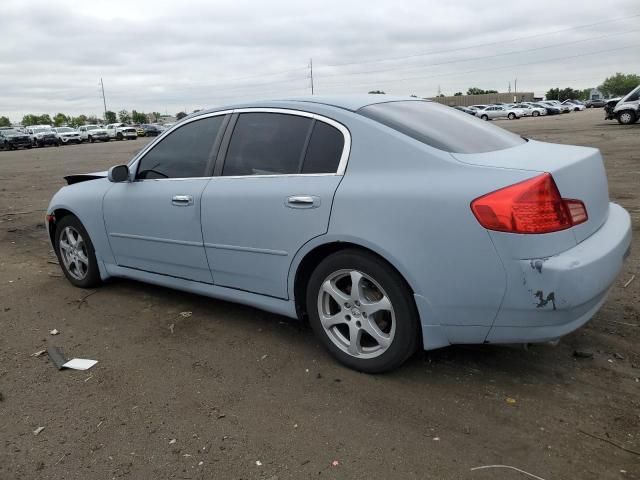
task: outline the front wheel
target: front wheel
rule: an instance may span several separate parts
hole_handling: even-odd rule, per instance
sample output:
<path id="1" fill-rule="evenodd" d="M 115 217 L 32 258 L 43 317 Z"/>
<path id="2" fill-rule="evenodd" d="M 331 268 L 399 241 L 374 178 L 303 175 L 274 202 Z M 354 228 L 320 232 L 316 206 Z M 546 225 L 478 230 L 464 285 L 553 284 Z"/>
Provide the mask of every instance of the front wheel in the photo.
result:
<path id="1" fill-rule="evenodd" d="M 487 115 L 482 115 L 481 118 L 483 120 L 488 121 L 489 119 Z"/>
<path id="2" fill-rule="evenodd" d="M 541 114 L 537 111 L 534 111 L 532 114 L 533 117 L 536 117 L 540 115 Z"/>
<path id="3" fill-rule="evenodd" d="M 416 351 L 420 339 L 418 316 L 410 289 L 404 280 L 389 264 L 374 255 L 357 250 L 345 250 L 332 254 L 320 263 L 311 276 L 307 287 L 306 306 L 312 328 L 323 344 L 338 361 L 353 369 L 369 373 L 379 373 L 397 368 Z"/>
<path id="4" fill-rule="evenodd" d="M 116 137 L 116 139 L 121 141 L 122 139 L 123 141 L 123 137 L 122 133 L 118 133 Z"/>
<path id="5" fill-rule="evenodd" d="M 635 123 L 636 120 L 636 116 L 634 112 L 630 110 L 620 112 L 617 116 L 617 119 L 620 124 L 627 125 L 634 123 Z"/>
<path id="6" fill-rule="evenodd" d="M 81 288 L 92 288 L 96 286 L 100 283 L 100 277 L 94 248 L 88 234 L 80 221 L 74 216 L 69 215 L 62 218 L 58 223 L 56 227 L 55 240 L 55 250 L 61 267 L 67 279 L 74 285 Z"/>
<path id="7" fill-rule="evenodd" d="M 515 119 L 516 117 L 517 116 L 513 113 L 509 113 L 508 115 L 508 119 L 511 120 Z"/>

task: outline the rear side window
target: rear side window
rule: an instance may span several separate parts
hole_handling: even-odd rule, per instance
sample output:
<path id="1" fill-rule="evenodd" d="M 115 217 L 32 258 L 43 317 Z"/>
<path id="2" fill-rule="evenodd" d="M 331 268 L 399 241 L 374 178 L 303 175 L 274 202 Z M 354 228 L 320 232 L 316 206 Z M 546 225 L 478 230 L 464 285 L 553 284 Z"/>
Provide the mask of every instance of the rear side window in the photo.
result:
<path id="1" fill-rule="evenodd" d="M 321 121 L 316 121 L 313 130 L 308 146 L 302 170 L 303 174 L 322 173 L 336 173 L 342 154 L 344 147 L 344 137 L 343 133 L 334 127 Z"/>
<path id="2" fill-rule="evenodd" d="M 212 156 L 214 143 L 223 121 L 224 115 L 220 115 L 202 119 L 185 124 L 171 133 L 144 155 L 139 165 L 137 179 L 181 178 L 200 177 L 207 175 L 207 165 Z"/>
<path id="3" fill-rule="evenodd" d="M 376 104 L 361 108 L 357 112 L 421 142 L 438 149 L 454 153 L 480 153 L 506 149 L 525 143 L 523 139 L 517 135 L 479 119 L 463 113 L 455 109 L 434 102 L 420 101 L 401 101 Z"/>
<path id="4" fill-rule="evenodd" d="M 293 174 L 299 173 L 304 158 L 306 146 L 311 133 L 312 119 L 305 117 L 293 115 L 270 113 L 244 113 L 239 115 L 227 152 L 222 174 L 224 176 L 269 175 Z"/>

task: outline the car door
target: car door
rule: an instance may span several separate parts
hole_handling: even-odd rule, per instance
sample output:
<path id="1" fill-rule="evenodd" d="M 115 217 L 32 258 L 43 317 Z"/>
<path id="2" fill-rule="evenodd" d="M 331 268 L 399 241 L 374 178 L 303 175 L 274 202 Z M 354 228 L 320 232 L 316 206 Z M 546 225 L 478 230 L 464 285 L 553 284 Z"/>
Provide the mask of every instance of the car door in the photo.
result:
<path id="1" fill-rule="evenodd" d="M 103 199 L 103 210 L 105 225 L 112 251 L 117 265 L 206 283 L 213 283 L 204 249 L 200 218 L 202 192 L 209 181 L 217 148 L 220 142 L 226 121 L 226 115 L 214 115 L 203 117 L 198 117 L 179 126 L 155 144 L 131 165 L 132 181 L 113 184 Z"/>
<path id="2" fill-rule="evenodd" d="M 216 285 L 287 299 L 287 277 L 293 257 L 304 244 L 313 238 L 326 233 L 334 194 L 341 180 L 350 149 L 350 134 L 344 126 L 329 119 L 298 111 L 266 109 L 249 109 L 234 114 L 219 156 L 215 175 L 205 189 L 202 200 L 202 227 L 205 249 Z"/>

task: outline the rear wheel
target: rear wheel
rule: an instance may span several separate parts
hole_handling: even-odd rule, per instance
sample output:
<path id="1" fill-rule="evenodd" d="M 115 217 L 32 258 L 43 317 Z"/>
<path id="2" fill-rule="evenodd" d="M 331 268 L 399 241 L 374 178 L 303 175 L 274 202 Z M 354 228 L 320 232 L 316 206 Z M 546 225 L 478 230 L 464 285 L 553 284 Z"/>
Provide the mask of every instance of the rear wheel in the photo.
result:
<path id="1" fill-rule="evenodd" d="M 630 110 L 624 110 L 626 111 L 619 112 L 617 115 L 617 119 L 620 124 L 626 125 L 630 124 L 635 123 L 636 119 L 636 117 L 635 112 L 634 112 Z"/>
<path id="2" fill-rule="evenodd" d="M 537 111 L 533 111 L 532 116 L 535 117 L 539 116 L 541 114 Z"/>
<path id="3" fill-rule="evenodd" d="M 122 133 L 118 133 L 116 136 L 117 140 L 123 140 L 123 136 Z"/>
<path id="4" fill-rule="evenodd" d="M 82 224 L 75 216 L 70 215 L 62 218 L 58 223 L 56 227 L 55 240 L 55 250 L 63 272 L 68 280 L 74 285 L 81 288 L 91 288 L 96 286 L 101 282 L 94 248 L 90 238 Z"/>
<path id="5" fill-rule="evenodd" d="M 488 119 L 489 119 L 487 115 L 485 114 L 486 115 L 482 115 L 481 118 L 483 120 L 488 121 Z"/>
<path id="6" fill-rule="evenodd" d="M 311 325 L 320 340 L 336 359 L 350 368 L 369 373 L 379 373 L 397 368 L 415 352 L 419 342 L 418 316 L 410 289 L 399 274 L 383 260 L 371 254 L 357 250 L 345 250 L 332 254 L 320 263 L 311 276 L 307 288 L 306 303 Z"/>
<path id="7" fill-rule="evenodd" d="M 94 143 L 94 138 L 91 136 L 89 136 L 88 139 L 90 143 Z"/>
<path id="8" fill-rule="evenodd" d="M 512 120 L 516 118 L 516 116 L 513 112 L 508 114 L 508 119 Z"/>

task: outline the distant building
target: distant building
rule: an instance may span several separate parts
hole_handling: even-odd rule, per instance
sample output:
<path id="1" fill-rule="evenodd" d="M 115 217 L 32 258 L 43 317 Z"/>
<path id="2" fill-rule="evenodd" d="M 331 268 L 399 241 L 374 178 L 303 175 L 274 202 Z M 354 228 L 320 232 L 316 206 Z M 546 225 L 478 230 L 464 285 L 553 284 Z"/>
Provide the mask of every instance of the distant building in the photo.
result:
<path id="1" fill-rule="evenodd" d="M 534 97 L 534 92 L 507 92 L 505 93 L 498 93 L 475 95 L 446 96 L 430 98 L 430 100 L 449 106 L 463 106 L 482 105 L 496 103 L 513 103 L 533 101 Z"/>
<path id="2" fill-rule="evenodd" d="M 592 88 L 590 91 L 588 99 L 593 100 L 599 100 L 604 99 L 607 97 L 600 90 L 596 88 Z"/>

